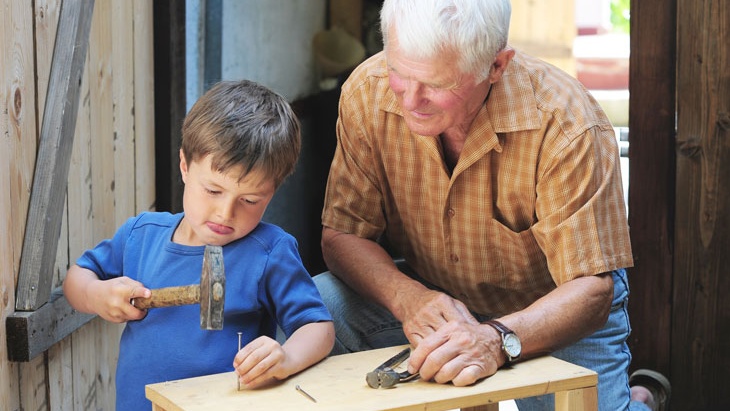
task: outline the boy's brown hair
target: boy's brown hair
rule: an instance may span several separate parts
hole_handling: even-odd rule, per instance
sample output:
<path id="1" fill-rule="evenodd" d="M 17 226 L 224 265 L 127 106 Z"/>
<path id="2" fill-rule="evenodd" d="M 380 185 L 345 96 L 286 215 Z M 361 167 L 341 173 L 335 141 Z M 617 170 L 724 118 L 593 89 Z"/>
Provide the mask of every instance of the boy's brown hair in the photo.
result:
<path id="1" fill-rule="evenodd" d="M 254 170 L 273 180 L 276 188 L 294 171 L 301 147 L 300 124 L 290 105 L 282 96 L 259 84 L 248 80 L 240 81 L 222 81 L 216 84 L 197 101 L 186 116 L 182 129 L 182 151 L 186 161 L 190 163 L 211 155 L 212 168 L 219 172 L 226 172 L 236 167 L 241 167 L 240 180 Z"/>

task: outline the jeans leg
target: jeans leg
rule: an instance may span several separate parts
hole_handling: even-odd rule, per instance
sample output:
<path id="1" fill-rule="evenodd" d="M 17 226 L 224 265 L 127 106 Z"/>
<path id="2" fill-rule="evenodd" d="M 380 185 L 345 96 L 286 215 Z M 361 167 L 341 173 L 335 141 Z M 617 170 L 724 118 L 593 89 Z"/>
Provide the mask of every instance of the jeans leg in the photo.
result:
<path id="1" fill-rule="evenodd" d="M 628 383 L 628 368 L 631 360 L 631 356 L 627 343 L 628 336 L 631 331 L 627 309 L 628 296 L 629 292 L 625 270 L 621 269 L 613 272 L 614 288 L 614 296 L 609 317 L 604 327 L 593 334 L 568 347 L 552 353 L 555 357 L 593 370 L 598 373 L 598 393 L 599 411 L 640 410 L 649 410 L 646 406 L 640 403 L 630 402 L 630 389 Z M 554 410 L 554 395 L 547 395 L 517 401 L 518 407 L 521 411 Z"/>
<path id="2" fill-rule="evenodd" d="M 331 355 L 335 355 L 397 345 L 407 344 L 408 342 L 403 332 L 401 323 L 384 307 L 363 298 L 328 271 L 312 277 L 325 303 L 333 317 L 336 334 L 336 340 Z"/>

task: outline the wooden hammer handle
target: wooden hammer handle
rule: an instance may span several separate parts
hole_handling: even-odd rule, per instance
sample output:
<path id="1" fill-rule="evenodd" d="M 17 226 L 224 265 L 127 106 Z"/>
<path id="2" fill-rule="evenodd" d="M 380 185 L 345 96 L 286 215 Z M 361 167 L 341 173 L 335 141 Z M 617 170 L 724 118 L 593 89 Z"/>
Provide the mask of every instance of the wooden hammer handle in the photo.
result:
<path id="1" fill-rule="evenodd" d="M 151 290 L 151 296 L 148 298 L 135 298 L 130 302 L 137 308 L 141 309 L 176 306 L 195 304 L 200 302 L 200 285 L 189 285 L 185 286 L 170 287 Z"/>

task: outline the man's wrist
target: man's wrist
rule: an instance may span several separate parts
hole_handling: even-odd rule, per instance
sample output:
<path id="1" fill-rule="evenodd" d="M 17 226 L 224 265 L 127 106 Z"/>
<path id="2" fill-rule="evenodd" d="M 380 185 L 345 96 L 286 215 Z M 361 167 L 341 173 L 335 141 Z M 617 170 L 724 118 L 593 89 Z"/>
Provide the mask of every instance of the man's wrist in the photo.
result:
<path id="1" fill-rule="evenodd" d="M 489 326 L 496 330 L 500 336 L 501 340 L 501 350 L 506 359 L 505 363 L 511 363 L 516 361 L 520 358 L 522 351 L 521 341 L 515 332 L 510 329 L 498 320 L 488 320 L 482 324 L 484 324 Z"/>

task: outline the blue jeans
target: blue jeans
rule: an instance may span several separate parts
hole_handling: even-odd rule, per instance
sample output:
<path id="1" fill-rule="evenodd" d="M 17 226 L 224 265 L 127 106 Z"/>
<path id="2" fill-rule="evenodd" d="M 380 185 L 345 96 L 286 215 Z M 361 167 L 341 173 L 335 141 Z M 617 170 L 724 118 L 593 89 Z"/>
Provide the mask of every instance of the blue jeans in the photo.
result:
<path id="1" fill-rule="evenodd" d="M 621 269 L 613 272 L 614 288 L 614 297 L 608 320 L 602 329 L 568 347 L 552 353 L 553 356 L 598 372 L 599 411 L 642 410 L 650 410 L 644 403 L 630 402 L 630 391 L 628 383 L 628 371 L 631 355 L 626 342 L 630 331 L 630 327 L 627 309 L 628 293 L 628 283 L 625 270 Z M 386 309 L 361 297 L 328 271 L 314 277 L 314 281 L 334 319 L 336 334 L 336 340 L 332 355 L 361 351 L 397 345 L 408 344 L 400 322 Z M 554 410 L 554 398 L 551 394 L 516 400 L 519 410 Z M 405 267 L 398 265 L 405 272 Z"/>

